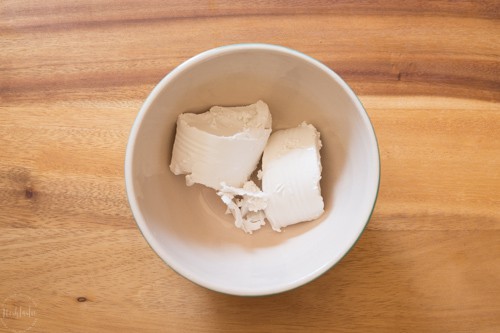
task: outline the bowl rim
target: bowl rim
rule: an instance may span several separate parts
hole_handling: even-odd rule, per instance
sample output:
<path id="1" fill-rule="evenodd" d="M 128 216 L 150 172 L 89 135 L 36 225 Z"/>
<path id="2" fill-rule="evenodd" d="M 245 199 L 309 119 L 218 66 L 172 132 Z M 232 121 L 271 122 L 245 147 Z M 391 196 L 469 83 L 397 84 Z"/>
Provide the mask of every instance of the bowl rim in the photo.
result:
<path id="1" fill-rule="evenodd" d="M 288 47 L 273 44 L 259 43 L 240 43 L 216 47 L 202 52 L 186 60 L 165 75 L 149 94 L 140 109 L 134 121 L 130 131 L 125 153 L 124 174 L 127 199 L 135 221 L 140 231 L 148 244 L 164 263 L 180 275 L 194 283 L 211 290 L 225 294 L 241 296 L 261 296 L 277 294 L 297 288 L 316 279 L 336 265 L 352 250 L 364 232 L 373 214 L 379 194 L 381 174 L 380 152 L 378 142 L 373 125 L 361 101 L 348 84 L 333 70 L 318 60 L 306 54 Z M 375 188 L 370 183 L 370 199 L 372 206 L 363 223 L 354 237 L 350 241 L 350 246 L 342 251 L 340 255 L 331 258 L 321 268 L 298 279 L 279 286 L 259 289 L 244 289 L 229 287 L 215 284 L 193 275 L 164 250 L 154 237 L 147 226 L 146 222 L 137 202 L 133 181 L 133 161 L 136 139 L 143 120 L 150 107 L 164 88 L 185 70 L 202 61 L 224 54 L 243 51 L 250 50 L 271 51 L 286 54 L 301 59 L 318 68 L 327 74 L 342 87 L 359 110 L 362 120 L 369 132 L 369 137 L 372 148 L 371 160 L 375 162 L 377 179 Z"/>

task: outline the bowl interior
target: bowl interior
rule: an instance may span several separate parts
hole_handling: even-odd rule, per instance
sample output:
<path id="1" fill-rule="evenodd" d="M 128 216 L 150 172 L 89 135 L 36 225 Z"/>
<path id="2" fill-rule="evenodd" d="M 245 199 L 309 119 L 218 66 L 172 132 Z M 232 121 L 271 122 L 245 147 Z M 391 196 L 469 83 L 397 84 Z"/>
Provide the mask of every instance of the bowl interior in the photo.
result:
<path id="1" fill-rule="evenodd" d="M 222 292 L 241 295 L 261 295 L 284 291 L 308 282 L 335 264 L 354 244 L 369 219 L 377 194 L 379 175 L 378 149 L 372 127 L 360 103 L 344 82 L 321 64 L 297 52 L 278 47 L 246 45 L 221 48 L 210 51 L 191 59 L 169 74 L 155 89 L 143 106 L 132 131 L 127 152 L 126 172 L 127 190 L 134 215 L 141 230 L 153 249 L 175 270 L 198 284 Z M 214 105 L 232 106 L 253 103 L 260 99 L 268 104 L 273 117 L 273 129 L 295 127 L 303 121 L 311 122 L 320 131 L 323 144 L 321 152 L 323 171 L 321 184 L 325 205 L 325 213 L 319 220 L 287 227 L 280 233 L 273 232 L 268 225 L 250 236 L 233 226 L 232 216 L 224 214 L 225 208 L 213 190 L 198 185 L 187 187 L 183 176 L 174 176 L 169 169 L 177 116 L 183 112 L 202 112 Z"/>

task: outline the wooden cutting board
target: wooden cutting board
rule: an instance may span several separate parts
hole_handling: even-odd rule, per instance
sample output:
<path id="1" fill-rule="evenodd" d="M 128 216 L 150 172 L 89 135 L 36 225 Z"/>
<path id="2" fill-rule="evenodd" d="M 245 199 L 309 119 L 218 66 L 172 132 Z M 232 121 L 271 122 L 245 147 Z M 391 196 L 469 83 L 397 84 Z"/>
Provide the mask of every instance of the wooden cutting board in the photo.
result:
<path id="1" fill-rule="evenodd" d="M 500 324 L 500 8 L 499 1 L 434 1 L 430 2 L 338 1 L 141 1 L 121 0 L 33 1 L 3 0 L 0 4 L 0 303 L 0 332 L 309 332 L 498 332 Z M 379 198 L 370 224 L 353 250 L 336 266 L 314 282 L 284 294 L 259 298 L 240 298 L 211 292 L 179 276 L 161 261 L 144 240 L 133 219 L 125 195 L 123 169 L 125 148 L 130 128 L 143 101 L 162 76 L 193 55 L 216 46 L 243 42 L 260 42 L 289 46 L 317 58 L 342 76 L 358 94 L 374 124 L 380 146 L 382 174 Z"/>

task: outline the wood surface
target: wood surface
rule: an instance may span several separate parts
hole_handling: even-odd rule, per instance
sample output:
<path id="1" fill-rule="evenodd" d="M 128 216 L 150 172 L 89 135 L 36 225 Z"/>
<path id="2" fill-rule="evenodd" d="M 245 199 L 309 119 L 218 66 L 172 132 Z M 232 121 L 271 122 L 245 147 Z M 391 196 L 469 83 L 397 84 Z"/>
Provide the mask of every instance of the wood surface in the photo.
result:
<path id="1" fill-rule="evenodd" d="M 119 0 L 36 1 L 4 0 L 0 2 L 0 301 L 22 294 L 36 302 L 36 322 L 28 332 L 483 332 L 500 332 L 500 3 L 496 1 L 252 1 L 141 1 Z M 164 264 L 145 242 L 130 213 L 124 187 L 124 155 L 129 131 L 140 106 L 156 83 L 183 60 L 212 47 L 240 42 L 259 42 L 286 45 L 315 57 L 340 74 L 357 93 L 368 111 L 379 139 L 382 173 L 379 197 L 372 219 L 357 245 L 339 264 L 315 281 L 296 290 L 268 297 L 244 298 L 218 294 L 191 283 Z M 0 323 L 0 332 L 13 332 L 11 321 L 6 327 Z"/>

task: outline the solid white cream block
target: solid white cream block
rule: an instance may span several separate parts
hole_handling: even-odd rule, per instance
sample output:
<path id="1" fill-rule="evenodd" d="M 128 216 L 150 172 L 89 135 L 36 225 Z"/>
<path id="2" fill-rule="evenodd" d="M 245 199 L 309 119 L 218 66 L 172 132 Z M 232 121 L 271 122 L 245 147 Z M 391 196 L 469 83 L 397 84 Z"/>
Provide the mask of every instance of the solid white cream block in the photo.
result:
<path id="1" fill-rule="evenodd" d="M 266 103 L 259 101 L 257 103 L 246 106 L 236 107 L 226 107 L 214 106 L 207 112 L 201 114 L 185 113 L 178 116 L 177 127 L 170 168 L 175 175 L 186 174 L 186 185 L 197 183 L 219 190 L 222 183 L 235 187 L 242 187 L 256 168 L 271 132 L 272 118 Z"/>
<path id="2" fill-rule="evenodd" d="M 279 231 L 282 227 L 301 222 L 313 220 L 321 216 L 324 211 L 324 203 L 321 193 L 320 182 L 322 169 L 320 155 L 321 142 L 319 133 L 313 125 L 303 123 L 297 127 L 274 132 L 269 139 L 263 155 L 262 164 L 262 190 L 267 196 L 267 206 L 265 210 L 266 217 L 274 230 Z"/>

